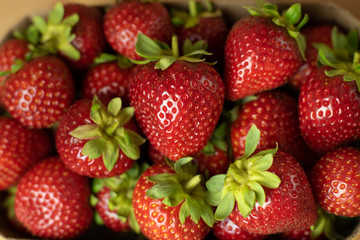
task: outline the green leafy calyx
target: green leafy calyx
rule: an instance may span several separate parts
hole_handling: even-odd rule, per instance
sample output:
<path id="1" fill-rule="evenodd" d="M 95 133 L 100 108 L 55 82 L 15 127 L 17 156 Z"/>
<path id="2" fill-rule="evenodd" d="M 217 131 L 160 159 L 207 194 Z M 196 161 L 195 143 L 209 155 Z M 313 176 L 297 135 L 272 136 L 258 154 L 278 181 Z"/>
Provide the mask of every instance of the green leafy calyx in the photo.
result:
<path id="1" fill-rule="evenodd" d="M 167 173 L 150 176 L 148 177 L 149 181 L 156 183 L 154 186 L 147 190 L 146 195 L 151 198 L 156 199 L 163 199 L 162 203 L 170 207 L 174 207 L 180 204 L 179 218 L 182 224 L 185 222 L 186 218 L 190 216 L 195 223 L 198 223 L 200 219 L 203 219 L 206 224 L 213 227 L 214 221 L 212 206 L 209 204 L 208 193 L 205 187 L 202 175 L 196 174 L 196 168 L 190 157 L 180 159 L 173 164 L 174 173 Z"/>
<path id="2" fill-rule="evenodd" d="M 73 130 L 70 134 L 74 137 L 79 139 L 88 140 L 85 144 L 82 150 L 82 154 L 87 156 L 91 159 L 95 159 L 102 156 L 105 166 L 108 171 L 112 170 L 119 157 L 120 149 L 128 158 L 135 160 L 140 157 L 140 151 L 139 146 L 145 142 L 145 139 L 135 132 L 124 127 L 125 124 L 130 121 L 134 113 L 133 107 L 122 108 L 122 102 L 120 98 L 115 98 L 111 100 L 106 108 L 96 95 L 93 100 L 93 103 L 91 108 L 90 117 L 94 123 L 80 126 Z"/>
<path id="3" fill-rule="evenodd" d="M 122 55 L 116 55 L 108 53 L 103 53 L 96 57 L 94 63 L 96 65 L 97 65 L 109 62 L 114 62 L 116 61 L 118 66 L 123 69 L 125 69 L 129 68 L 133 66 L 133 64 L 130 60 L 130 59 Z"/>
<path id="4" fill-rule="evenodd" d="M 281 182 L 280 178 L 276 175 L 268 171 L 273 162 L 273 156 L 277 153 L 277 148 L 273 149 L 264 150 L 254 154 L 255 151 L 260 138 L 260 132 L 254 124 L 250 129 L 247 135 L 245 145 L 245 152 L 243 156 L 230 165 L 226 174 L 216 175 L 209 179 L 206 185 L 209 191 L 214 195 L 213 199 L 217 199 L 212 204 L 217 207 L 215 213 L 215 220 L 223 220 L 233 211 L 236 202 L 241 215 L 245 218 L 249 215 L 257 202 L 262 206 L 266 200 L 265 192 L 263 187 L 272 188 L 278 188 Z"/>
<path id="5" fill-rule="evenodd" d="M 323 210 L 321 207 L 317 207 L 318 219 L 315 225 L 311 227 L 311 238 L 313 239 L 317 239 L 321 237 L 319 236 L 325 235 L 327 239 L 345 239 L 345 237 L 340 235 L 339 232 L 338 234 L 334 225 L 336 220 L 336 216 Z"/>
<path id="6" fill-rule="evenodd" d="M 267 3 L 262 0 L 256 0 L 257 6 L 247 6 L 245 7 L 251 15 L 256 16 L 260 16 L 264 17 L 271 18 L 274 24 L 286 28 L 289 35 L 295 39 L 298 45 L 302 58 L 305 59 L 305 55 L 306 43 L 304 36 L 300 33 L 300 29 L 307 23 L 309 18 L 306 13 L 302 19 L 301 16 L 301 5 L 298 3 L 292 4 L 289 8 L 285 10 L 280 14 L 276 5 Z"/>

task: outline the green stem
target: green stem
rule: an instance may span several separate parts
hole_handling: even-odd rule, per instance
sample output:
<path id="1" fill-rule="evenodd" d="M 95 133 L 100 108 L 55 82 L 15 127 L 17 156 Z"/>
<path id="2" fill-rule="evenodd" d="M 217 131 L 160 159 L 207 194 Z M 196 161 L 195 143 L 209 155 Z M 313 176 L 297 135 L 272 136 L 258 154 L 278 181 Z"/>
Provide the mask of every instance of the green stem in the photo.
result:
<path id="1" fill-rule="evenodd" d="M 173 56 L 177 57 L 178 59 L 179 55 L 179 49 L 178 40 L 177 36 L 173 35 L 175 36 L 172 36 L 172 48 Z"/>
<path id="2" fill-rule="evenodd" d="M 196 1 L 192 0 L 190 0 L 189 3 L 189 10 L 190 16 L 194 18 L 198 16 L 198 12 L 197 5 Z"/>
<path id="3" fill-rule="evenodd" d="M 119 122 L 115 121 L 117 122 L 115 122 L 111 125 L 106 127 L 105 129 L 104 127 L 104 131 L 108 136 L 112 136 L 114 132 L 115 132 L 119 125 Z"/>
<path id="4" fill-rule="evenodd" d="M 184 189 L 186 193 L 191 193 L 196 187 L 197 186 L 199 185 L 202 179 L 201 175 L 197 175 L 195 176 L 189 180 L 185 182 L 183 186 L 184 186 Z"/>

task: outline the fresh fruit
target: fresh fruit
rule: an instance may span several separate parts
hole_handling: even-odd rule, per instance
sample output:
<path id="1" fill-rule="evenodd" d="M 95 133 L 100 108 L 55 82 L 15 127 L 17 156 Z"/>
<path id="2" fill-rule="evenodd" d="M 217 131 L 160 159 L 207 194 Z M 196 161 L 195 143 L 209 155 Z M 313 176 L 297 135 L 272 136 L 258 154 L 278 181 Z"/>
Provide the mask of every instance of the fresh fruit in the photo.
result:
<path id="1" fill-rule="evenodd" d="M 344 148 L 339 148 L 325 154 L 314 166 L 311 172 L 310 180 L 316 202 L 320 206 L 326 211 L 333 214 L 350 217 L 360 216 L 360 150 L 352 147 L 342 147 Z"/>
<path id="2" fill-rule="evenodd" d="M 19 122 L 12 118 L 4 117 L 0 117 L 0 190 L 4 190 L 16 184 L 19 179 L 32 165 L 41 160 L 52 152 L 53 148 L 51 139 L 49 134 L 42 130 L 36 129 L 30 129 L 20 124 Z"/>
<path id="3" fill-rule="evenodd" d="M 138 34 L 141 33 L 146 35 L 153 39 L 164 42 L 169 43 L 173 32 L 169 14 L 166 8 L 161 3 L 151 2 L 143 2 L 139 0 L 125 0 L 127 1 L 122 1 L 113 6 L 105 13 L 104 22 L 104 30 L 106 38 L 111 47 L 118 53 L 129 58 L 139 60 L 141 57 L 136 54 L 135 50 L 135 46 Z"/>
<path id="4" fill-rule="evenodd" d="M 35 128 L 48 128 L 57 122 L 63 113 L 72 102 L 74 98 L 74 84 L 72 75 L 69 69 L 58 57 L 52 56 L 42 56 L 25 63 L 21 69 L 9 76 L 2 88 L 2 101 L 7 111 L 24 126 Z"/>
<path id="5" fill-rule="evenodd" d="M 254 124 L 250 129 L 247 135 L 245 152 L 243 156 L 230 165 L 227 173 L 213 176 L 206 184 L 210 192 L 217 196 L 215 216 L 215 220 L 223 220 L 227 217 L 240 227 L 247 231 L 260 234 L 271 234 L 310 227 L 317 221 L 317 215 L 315 203 L 308 180 L 304 171 L 299 164 L 293 157 L 286 153 L 276 149 L 271 149 L 255 152 L 257 146 L 260 138 L 260 132 Z"/>
<path id="6" fill-rule="evenodd" d="M 224 85 L 219 75 L 213 67 L 197 58 L 201 54 L 206 52 L 202 50 L 204 42 L 198 42 L 193 45 L 188 41 L 184 46 L 184 56 L 179 57 L 176 37 L 173 38 L 172 51 L 167 45 L 158 43 L 143 35 L 139 35 L 139 39 L 137 43 L 137 54 L 149 59 L 142 61 L 143 65 L 136 66 L 131 76 L 130 97 L 130 104 L 134 107 L 136 120 L 144 134 L 152 145 L 169 159 L 174 160 L 197 153 L 202 150 L 210 139 L 221 113 L 224 100 Z"/>
<path id="7" fill-rule="evenodd" d="M 90 191 L 90 187 L 88 179 L 72 172 L 65 167 L 58 157 L 52 157 L 42 161 L 31 168 L 21 179 L 18 186 L 15 198 L 15 213 L 18 220 L 34 235 L 43 238 L 51 238 L 64 239 L 73 238 L 81 234 L 90 226 L 92 219 L 93 211 L 89 203 Z"/>
<path id="8" fill-rule="evenodd" d="M 140 158 L 140 153 L 139 146 L 145 141 L 137 132 L 137 127 L 132 118 L 134 111 L 132 107 L 128 107 L 122 108 L 122 103 L 120 98 L 115 98 L 105 107 L 95 95 L 93 101 L 86 99 L 79 100 L 72 104 L 60 120 L 56 135 L 56 147 L 61 159 L 69 169 L 81 175 L 98 178 L 110 177 L 119 175 L 130 169 L 136 159 Z"/>
<path id="9" fill-rule="evenodd" d="M 225 46 L 225 74 L 226 98 L 229 100 L 237 100 L 258 93 L 262 91 L 276 88 L 286 83 L 290 77 L 292 77 L 299 68 L 302 61 L 300 57 L 304 54 L 305 42 L 303 37 L 298 31 L 306 22 L 308 18 L 306 14 L 300 23 L 295 27 L 294 25 L 300 21 L 301 17 L 301 8 L 299 4 L 294 4 L 282 14 L 278 13 L 276 5 L 268 4 L 261 1 L 257 1 L 258 7 L 248 7 L 249 12 L 256 16 L 245 17 L 237 21 L 232 27 L 228 35 Z"/>

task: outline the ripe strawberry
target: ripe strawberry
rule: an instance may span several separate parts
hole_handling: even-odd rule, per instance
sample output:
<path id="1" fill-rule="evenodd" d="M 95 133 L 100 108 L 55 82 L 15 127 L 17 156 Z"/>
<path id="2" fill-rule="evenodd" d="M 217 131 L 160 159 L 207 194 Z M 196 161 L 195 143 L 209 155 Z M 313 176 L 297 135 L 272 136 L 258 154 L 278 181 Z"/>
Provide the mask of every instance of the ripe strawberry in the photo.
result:
<path id="1" fill-rule="evenodd" d="M 233 223 L 228 217 L 223 220 L 215 223 L 213 228 L 212 231 L 217 240 L 249 240 L 247 239 L 256 240 L 260 240 L 264 239 L 268 236 L 266 235 L 262 235 L 254 233 L 251 233 L 241 228 Z"/>
<path id="2" fill-rule="evenodd" d="M 140 58 L 135 52 L 135 44 L 139 33 L 143 33 L 151 38 L 160 41 L 169 43 L 170 42 L 173 31 L 169 15 L 167 9 L 162 4 L 154 2 L 146 2 L 144 3 L 138 0 L 128 0 L 126 1 L 122 1 L 111 7 L 106 13 L 104 19 L 104 30 L 107 41 L 114 50 L 120 54 L 132 59 L 136 59 L 139 60 Z"/>
<path id="3" fill-rule="evenodd" d="M 4 190 L 15 184 L 18 180 L 28 169 L 30 167 L 38 161 L 50 154 L 53 149 L 52 141 L 49 135 L 45 131 L 37 129 L 29 129 L 21 124 L 13 118 L 0 117 L 0 190 Z"/>
<path id="4" fill-rule="evenodd" d="M 284 92 L 276 91 L 270 92 L 263 92 L 255 96 L 253 100 L 245 103 L 241 106 L 236 120 L 233 123 L 231 127 L 231 141 L 233 152 L 235 159 L 240 157 L 244 154 L 245 148 L 245 143 L 246 135 L 252 125 L 255 124 L 261 132 L 261 136 L 258 148 L 264 149 L 277 147 L 275 146 L 278 145 L 279 149 L 288 153 L 296 158 L 304 168 L 308 168 L 312 166 L 316 160 L 315 156 L 306 144 L 300 133 L 299 124 L 299 120 L 297 104 L 296 100 Z"/>
<path id="5" fill-rule="evenodd" d="M 304 171 L 296 160 L 288 154 L 276 149 L 270 149 L 258 152 L 254 154 L 260 138 L 260 132 L 255 125 L 250 129 L 246 141 L 246 147 L 244 155 L 231 164 L 226 174 L 216 175 L 211 178 L 206 184 L 210 191 L 218 195 L 219 199 L 216 203 L 215 220 L 224 220 L 227 216 L 231 220 L 238 226 L 250 232 L 261 234 L 272 234 L 299 229 L 303 229 L 311 226 L 316 223 L 317 217 L 315 203 L 310 186 Z"/>
<path id="6" fill-rule="evenodd" d="M 235 23 L 229 33 L 225 46 L 225 74 L 226 96 L 228 100 L 236 100 L 267 90 L 273 89 L 286 83 L 289 78 L 293 76 L 300 66 L 303 53 L 305 46 L 305 41 L 302 36 L 297 32 L 308 20 L 306 15 L 296 28 L 293 26 L 285 29 L 282 24 L 288 26 L 293 25 L 300 21 L 301 11 L 299 4 L 294 4 L 283 14 L 278 14 L 276 5 L 264 4 L 257 7 L 248 7 L 250 13 L 257 16 L 246 17 L 241 19 Z M 264 9 L 271 7 L 271 11 Z"/>
<path id="7" fill-rule="evenodd" d="M 360 150 L 352 147 L 342 147 L 344 148 L 339 148 L 327 153 L 316 163 L 311 172 L 310 180 L 314 195 L 317 202 L 323 209 L 330 213 L 349 217 L 360 216 Z"/>
<path id="8" fill-rule="evenodd" d="M 163 163 L 153 165 L 146 170 L 140 177 L 135 187 L 132 201 L 135 217 L 139 225 L 141 231 L 147 238 L 152 240 L 159 239 L 190 239 L 199 240 L 204 238 L 210 232 L 210 227 L 214 222 L 212 209 L 208 203 L 207 191 L 201 183 L 201 176 L 196 174 L 192 167 L 188 165 L 192 158 L 182 158 L 176 162 L 173 169 L 169 166 Z"/>
<path id="9" fill-rule="evenodd" d="M 72 104 L 61 119 L 56 134 L 56 147 L 61 159 L 69 169 L 81 175 L 99 178 L 110 177 L 119 175 L 130 169 L 136 159 L 140 158 L 140 153 L 139 146 L 145 141 L 135 131 L 137 131 L 137 126 L 131 119 L 133 115 L 133 107 L 122 108 L 121 98 L 116 98 L 109 102 L 107 109 L 95 95 L 93 102 L 88 99 L 79 100 Z"/>
<path id="10" fill-rule="evenodd" d="M 200 42 L 191 45 L 188 41 L 184 46 L 187 57 L 179 57 L 178 53 L 178 49 L 175 36 L 172 52 L 166 44 L 158 44 L 144 35 L 139 35 L 137 46 L 138 53 L 143 56 L 159 62 L 155 63 L 149 62 L 152 60 L 144 60 L 145 65 L 136 66 L 131 76 L 130 97 L 130 103 L 135 109 L 135 116 L 138 123 L 144 134 L 152 145 L 171 160 L 176 160 L 185 156 L 189 156 L 198 152 L 203 149 L 209 140 L 220 116 L 222 109 L 224 98 L 224 85 L 219 75 L 214 68 L 207 64 L 191 58 L 191 53 L 204 45 Z M 143 46 L 150 46 L 154 49 L 148 52 Z M 170 61 L 163 61 L 168 58 Z M 194 53 L 198 55 L 199 51 Z"/>
<path id="11" fill-rule="evenodd" d="M 89 180 L 72 172 L 65 167 L 58 157 L 51 157 L 39 163 L 30 169 L 21 179 L 18 186 L 15 198 L 15 213 L 18 220 L 33 234 L 42 238 L 72 238 L 84 232 L 91 225 L 93 212 L 89 203 L 90 191 Z"/>
<path id="12" fill-rule="evenodd" d="M 42 56 L 25 63 L 23 67 L 18 71 L 9 76 L 2 89 L 3 104 L 11 115 L 25 126 L 37 128 L 46 128 L 51 127 L 54 123 L 58 121 L 60 117 L 67 108 L 72 102 L 74 98 L 74 83 L 71 73 L 66 65 L 58 58 L 54 56 Z"/>

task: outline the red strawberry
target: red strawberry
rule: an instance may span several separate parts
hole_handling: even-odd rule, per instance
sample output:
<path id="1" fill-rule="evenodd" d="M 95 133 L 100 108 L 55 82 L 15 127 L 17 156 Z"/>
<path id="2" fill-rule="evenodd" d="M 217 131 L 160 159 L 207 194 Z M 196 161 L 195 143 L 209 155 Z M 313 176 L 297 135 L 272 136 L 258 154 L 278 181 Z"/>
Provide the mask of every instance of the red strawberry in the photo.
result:
<path id="1" fill-rule="evenodd" d="M 34 59 L 28 62 L 18 71 L 10 75 L 3 87 L 3 103 L 9 113 L 16 119 L 26 126 L 36 128 L 51 127 L 54 123 L 58 121 L 60 117 L 67 108 L 72 102 L 74 98 L 74 83 L 71 73 L 66 65 L 58 58 L 54 56 L 42 56 Z"/>
<path id="2" fill-rule="evenodd" d="M 286 29 L 275 24 L 273 22 L 282 23 L 287 22 L 287 24 L 293 25 L 299 21 L 301 16 L 301 11 L 299 3 L 292 5 L 287 12 L 297 13 L 295 18 L 289 17 L 295 15 L 289 14 L 278 14 L 276 5 L 272 5 L 272 11 L 265 14 L 262 7 L 271 5 L 267 4 L 256 7 L 249 7 L 250 13 L 258 13 L 254 16 L 243 18 L 235 23 L 229 33 L 225 47 L 225 71 L 226 95 L 227 99 L 232 100 L 237 100 L 262 91 L 276 88 L 286 83 L 290 77 L 292 77 L 298 69 L 301 63 L 301 53 L 303 52 L 305 43 L 301 34 L 290 33 L 297 39 L 292 38 Z M 306 16 L 297 27 L 298 30 L 307 20 Z M 291 31 L 295 31 L 293 26 Z M 263 17 L 264 15 L 269 17 Z"/>
<path id="3" fill-rule="evenodd" d="M 228 217 L 223 220 L 215 223 L 213 228 L 212 231 L 217 240 L 250 240 L 248 239 L 255 240 L 260 240 L 264 239 L 268 236 L 266 235 L 262 235 L 254 233 L 247 232 L 247 231 L 234 224 Z"/>
<path id="4" fill-rule="evenodd" d="M 51 157 L 39 163 L 29 170 L 21 179 L 18 186 L 15 198 L 15 213 L 18 220 L 33 234 L 42 238 L 72 238 L 84 232 L 91 225 L 93 212 L 89 203 L 90 191 L 89 180 L 72 172 L 65 167 L 58 157 Z"/>
<path id="5" fill-rule="evenodd" d="M 132 59 L 141 59 L 135 52 L 135 44 L 139 33 L 147 34 L 150 38 L 169 43 L 170 42 L 173 31 L 171 24 L 170 17 L 166 8 L 162 4 L 154 2 L 149 2 L 143 3 L 138 0 L 128 0 L 126 1 L 122 1 L 113 6 L 106 12 L 104 20 L 104 31 L 108 42 L 113 49 L 120 54 Z"/>
<path id="6" fill-rule="evenodd" d="M 312 166 L 315 160 L 315 156 L 306 144 L 300 133 L 297 103 L 293 98 L 284 92 L 276 91 L 264 92 L 254 96 L 254 99 L 243 104 L 240 108 L 237 118 L 233 123 L 231 127 L 231 142 L 235 159 L 240 157 L 244 154 L 245 148 L 245 143 L 246 135 L 252 125 L 255 124 L 261 132 L 261 137 L 258 147 L 262 149 L 273 148 L 278 144 L 279 149 L 288 153 L 296 158 L 300 162 L 302 166 L 307 168 Z"/>
<path id="7" fill-rule="evenodd" d="M 244 155 L 231 164 L 226 174 L 212 176 L 206 185 L 213 194 L 218 194 L 220 200 L 216 204 L 215 219 L 222 220 L 228 217 L 238 226 L 247 231 L 260 234 L 271 234 L 306 228 L 312 226 L 317 221 L 317 215 L 315 203 L 308 180 L 304 171 L 296 160 L 291 156 L 286 153 L 276 149 L 270 149 L 261 151 L 254 154 L 260 138 L 260 132 L 255 125 L 250 129 L 246 141 L 246 147 Z"/>
<path id="8" fill-rule="evenodd" d="M 121 98 L 114 98 L 108 105 L 107 109 L 95 96 L 93 102 L 88 99 L 79 100 L 72 104 L 60 120 L 56 135 L 56 148 L 62 160 L 69 169 L 81 175 L 99 178 L 110 177 L 119 175 L 130 169 L 135 160 L 140 157 L 140 153 L 139 146 L 145 141 L 136 133 L 137 129 L 136 124 L 131 120 L 133 113 L 133 107 L 122 108 Z"/>
<path id="9" fill-rule="evenodd" d="M 205 63 L 199 62 L 187 62 L 177 55 L 177 46 L 173 46 L 173 52 L 162 50 L 156 43 L 144 35 L 139 35 L 138 47 L 140 55 L 152 57 L 146 51 L 142 46 L 153 46 L 155 51 L 161 51 L 154 55 L 171 59 L 171 61 L 161 61 L 154 63 L 144 60 L 145 65 L 136 66 L 131 76 L 130 97 L 130 103 L 135 109 L 135 116 L 140 127 L 151 144 L 163 154 L 172 160 L 176 160 L 182 157 L 191 155 L 196 153 L 203 149 L 209 140 L 220 116 L 224 99 L 224 85 L 219 75 L 214 68 Z M 193 51 L 195 51 L 190 43 L 186 46 Z M 187 61 L 198 61 L 188 57 Z"/>
<path id="10" fill-rule="evenodd" d="M 18 180 L 28 169 L 30 167 L 38 161 L 50 154 L 53 149 L 52 141 L 49 135 L 42 130 L 34 129 L 29 129 L 14 119 L 5 117 L 0 117 L 0 190 L 3 190 L 15 184 Z"/>
<path id="11" fill-rule="evenodd" d="M 230 159 L 227 152 L 220 149 L 216 147 L 214 147 L 214 152 L 212 153 L 205 153 L 202 151 L 194 155 L 194 160 L 197 164 L 199 173 L 203 173 L 204 174 L 208 173 L 210 177 L 211 176 L 218 174 L 226 173 L 227 170 L 230 163 Z"/>
<path id="12" fill-rule="evenodd" d="M 333 214 L 350 217 L 360 216 L 360 150 L 352 147 L 345 147 L 343 148 L 339 148 L 326 154 L 316 163 L 311 172 L 311 176 L 310 180 L 314 195 L 317 202 L 324 210 Z"/>
<path id="13" fill-rule="evenodd" d="M 199 240 L 204 238 L 210 232 L 210 227 L 213 223 L 213 214 L 212 209 L 207 202 L 207 196 L 205 188 L 201 183 L 201 176 L 191 171 L 187 171 L 190 158 L 182 158 L 175 163 L 174 170 L 164 163 L 156 164 L 148 168 L 140 177 L 135 187 L 132 201 L 135 215 L 137 221 L 143 234 L 149 239 L 153 240 L 158 239 L 166 240 L 167 239 L 190 239 Z"/>

